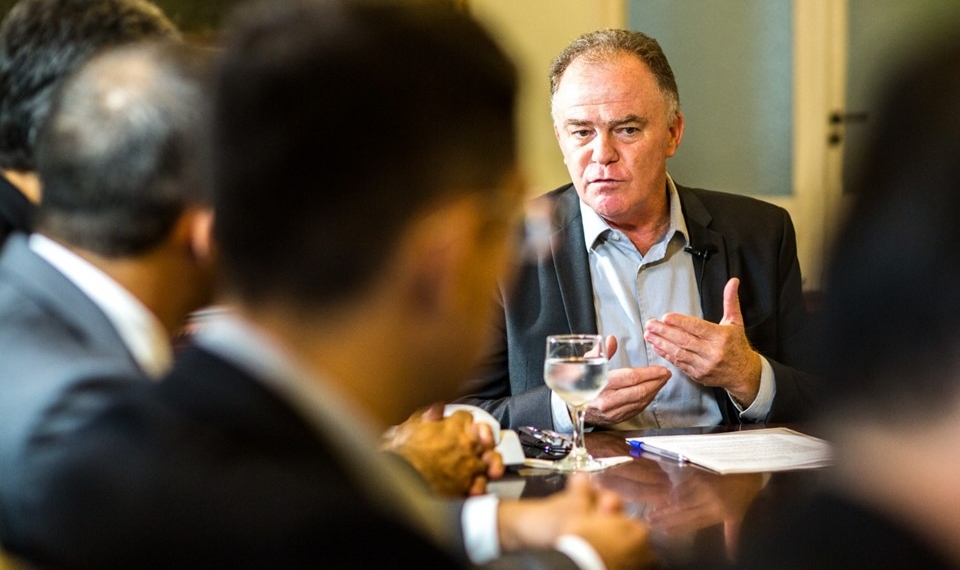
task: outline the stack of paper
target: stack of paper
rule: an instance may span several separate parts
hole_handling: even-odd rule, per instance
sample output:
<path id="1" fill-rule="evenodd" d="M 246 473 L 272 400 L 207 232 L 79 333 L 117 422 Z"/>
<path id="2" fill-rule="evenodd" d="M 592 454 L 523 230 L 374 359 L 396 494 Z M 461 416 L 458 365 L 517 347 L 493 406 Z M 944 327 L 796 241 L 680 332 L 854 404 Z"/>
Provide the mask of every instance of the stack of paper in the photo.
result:
<path id="1" fill-rule="evenodd" d="M 832 456 L 830 446 L 826 441 L 785 428 L 769 428 L 737 432 L 694 435 L 657 436 L 628 438 L 627 443 L 644 453 L 695 464 L 720 474 L 766 472 L 825 467 L 830 464 Z"/>

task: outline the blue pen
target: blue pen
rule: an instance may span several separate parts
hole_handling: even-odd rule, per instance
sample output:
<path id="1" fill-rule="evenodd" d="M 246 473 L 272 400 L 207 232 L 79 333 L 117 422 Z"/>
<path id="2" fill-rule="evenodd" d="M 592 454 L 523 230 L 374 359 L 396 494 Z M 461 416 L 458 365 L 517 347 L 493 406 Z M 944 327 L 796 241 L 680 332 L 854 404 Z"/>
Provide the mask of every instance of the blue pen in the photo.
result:
<path id="1" fill-rule="evenodd" d="M 649 444 L 645 444 L 641 441 L 637 440 L 627 440 L 627 443 L 633 448 L 643 453 L 647 453 L 682 463 L 687 463 L 687 458 L 680 454 L 656 447 Z"/>

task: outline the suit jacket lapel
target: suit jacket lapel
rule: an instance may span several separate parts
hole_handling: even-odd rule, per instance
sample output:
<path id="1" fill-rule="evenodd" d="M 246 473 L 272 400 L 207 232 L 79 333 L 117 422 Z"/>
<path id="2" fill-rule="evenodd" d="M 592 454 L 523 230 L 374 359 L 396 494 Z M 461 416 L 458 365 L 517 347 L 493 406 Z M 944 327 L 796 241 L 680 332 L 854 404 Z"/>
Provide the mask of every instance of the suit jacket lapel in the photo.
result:
<path id="1" fill-rule="evenodd" d="M 26 236 L 16 235 L 10 238 L 0 260 L 0 271 L 17 289 L 64 322 L 80 337 L 93 348 L 109 354 L 124 354 L 136 366 L 135 362 L 118 333 L 102 311 L 67 278 L 29 248 Z"/>
<path id="2" fill-rule="evenodd" d="M 698 278 L 698 283 L 704 319 L 717 323 L 723 318 L 723 290 L 729 276 L 728 258 L 724 239 L 721 234 L 709 228 L 712 217 L 697 196 L 684 187 L 677 186 L 691 245 L 694 249 L 709 252 L 705 261 L 698 257 L 694 257 L 694 267 L 698 276 L 702 273 L 702 279 Z"/>
<path id="3" fill-rule="evenodd" d="M 722 234 L 709 228 L 712 221 L 712 217 L 697 196 L 687 189 L 678 185 L 677 188 L 687 227 L 691 247 L 700 251 L 709 252 L 705 261 L 698 257 L 694 257 L 694 268 L 699 275 L 702 270 L 702 279 L 698 278 L 698 285 L 704 319 L 718 324 L 723 316 L 723 289 L 729 277 L 729 266 L 725 242 Z M 741 421 L 730 399 L 723 388 L 714 387 L 713 392 L 722 416 L 724 424 L 735 424 Z"/>
<path id="4" fill-rule="evenodd" d="M 584 235 L 579 206 L 579 199 L 574 187 L 570 185 L 556 200 L 553 218 L 557 224 L 552 242 L 552 252 L 559 283 L 559 291 L 570 328 L 572 333 L 597 333 L 597 324 L 589 262 L 584 244 Z"/>

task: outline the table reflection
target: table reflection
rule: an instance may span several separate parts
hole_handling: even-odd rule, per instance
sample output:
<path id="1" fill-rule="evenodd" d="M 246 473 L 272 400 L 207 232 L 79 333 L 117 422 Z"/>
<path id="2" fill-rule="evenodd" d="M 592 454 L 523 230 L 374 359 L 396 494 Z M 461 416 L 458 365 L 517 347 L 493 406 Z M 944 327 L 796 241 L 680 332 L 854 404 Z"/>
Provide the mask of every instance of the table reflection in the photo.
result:
<path id="1" fill-rule="evenodd" d="M 616 491 L 623 497 L 628 512 L 650 526 L 654 548 L 661 560 L 663 568 L 727 568 L 736 562 L 738 540 L 747 512 L 761 494 L 767 492 L 771 482 L 778 474 L 759 473 L 719 475 L 690 464 L 681 464 L 637 451 L 626 444 L 625 438 L 637 434 L 605 431 L 587 434 L 587 448 L 595 457 L 634 456 L 635 460 L 589 475 L 602 487 Z M 566 478 L 563 474 L 538 470 L 521 470 L 526 482 L 523 496 L 544 496 L 562 489 Z M 816 477 L 815 473 L 808 472 L 800 478 Z"/>

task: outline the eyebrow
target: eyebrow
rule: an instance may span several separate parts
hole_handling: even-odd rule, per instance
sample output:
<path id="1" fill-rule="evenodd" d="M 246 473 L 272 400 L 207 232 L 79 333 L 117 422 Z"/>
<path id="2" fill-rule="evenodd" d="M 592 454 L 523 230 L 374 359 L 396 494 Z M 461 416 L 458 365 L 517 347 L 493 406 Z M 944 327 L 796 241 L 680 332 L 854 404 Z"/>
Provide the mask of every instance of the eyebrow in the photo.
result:
<path id="1" fill-rule="evenodd" d="M 604 124 L 603 126 L 610 128 L 615 128 L 627 124 L 634 123 L 643 128 L 648 123 L 647 119 L 634 114 L 631 114 L 624 117 L 615 119 Z M 592 121 L 577 119 L 568 119 L 563 125 L 570 127 L 593 126 L 596 124 Z"/>

